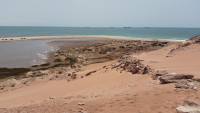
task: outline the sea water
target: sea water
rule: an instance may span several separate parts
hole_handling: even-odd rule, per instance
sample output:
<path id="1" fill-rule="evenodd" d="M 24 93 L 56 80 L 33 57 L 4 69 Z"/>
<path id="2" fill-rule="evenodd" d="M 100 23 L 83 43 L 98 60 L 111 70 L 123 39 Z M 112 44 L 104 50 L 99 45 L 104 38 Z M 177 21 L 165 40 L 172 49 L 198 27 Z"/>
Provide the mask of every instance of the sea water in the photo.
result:
<path id="1" fill-rule="evenodd" d="M 32 40 L 16 41 L 4 42 L 0 42 L 0 67 L 24 67 L 28 66 L 37 65 L 44 63 L 48 58 L 48 52 L 52 51 L 56 51 L 58 48 L 54 46 L 50 46 L 50 45 L 46 43 L 53 41 L 73 41 L 86 40 L 90 40 L 86 38 L 87 39 L 60 39 L 42 40 Z"/>
<path id="2" fill-rule="evenodd" d="M 0 27 L 0 38 L 13 37 L 19 37 L 38 36 L 54 36 L 73 35 L 98 35 L 115 36 L 119 36 L 137 38 L 141 38 L 160 39 L 164 39 L 181 40 L 185 40 L 196 35 L 200 35 L 200 28 L 148 28 L 150 27 L 144 28 L 134 28 L 126 27 L 122 28 L 112 27 L 108 27 L 104 28 L 104 27 L 99 28 L 89 27 Z"/>

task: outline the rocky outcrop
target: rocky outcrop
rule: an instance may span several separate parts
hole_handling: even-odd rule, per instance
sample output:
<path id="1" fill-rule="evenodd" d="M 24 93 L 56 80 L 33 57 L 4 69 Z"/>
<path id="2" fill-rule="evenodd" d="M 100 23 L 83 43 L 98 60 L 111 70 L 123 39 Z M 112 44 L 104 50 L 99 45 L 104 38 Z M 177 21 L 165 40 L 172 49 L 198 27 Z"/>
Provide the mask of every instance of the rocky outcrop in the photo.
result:
<path id="1" fill-rule="evenodd" d="M 152 75 L 152 79 L 154 80 L 158 80 L 160 84 L 176 83 L 175 84 L 175 88 L 190 89 L 188 88 L 192 89 L 197 90 L 200 85 L 200 79 L 196 78 L 194 78 L 194 75 L 184 74 L 170 73 L 170 74 L 166 72 L 168 71 L 157 71 L 156 73 Z"/>
<path id="2" fill-rule="evenodd" d="M 180 106 L 176 108 L 177 112 L 178 113 L 200 113 L 200 100 L 187 100 L 185 101 L 184 101 L 183 105 Z"/>
<path id="3" fill-rule="evenodd" d="M 169 54 L 171 54 L 178 50 L 181 50 L 190 45 L 195 44 L 200 44 L 200 35 L 196 35 L 198 36 L 195 36 L 186 41 L 179 45 L 175 48 L 170 51 Z"/>
<path id="4" fill-rule="evenodd" d="M 200 35 L 196 35 L 198 36 L 195 36 L 189 39 L 189 41 L 192 41 L 194 43 L 200 43 Z"/>

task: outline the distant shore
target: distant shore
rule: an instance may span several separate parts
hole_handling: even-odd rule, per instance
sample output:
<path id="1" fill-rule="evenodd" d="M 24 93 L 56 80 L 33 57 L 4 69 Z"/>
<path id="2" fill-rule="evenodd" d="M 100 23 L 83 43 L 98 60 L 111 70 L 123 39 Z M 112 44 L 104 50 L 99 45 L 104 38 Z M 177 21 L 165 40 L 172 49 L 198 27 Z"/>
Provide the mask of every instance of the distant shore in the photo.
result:
<path id="1" fill-rule="evenodd" d="M 107 39 L 111 39 L 126 40 L 136 40 L 151 41 L 156 41 L 154 40 L 165 41 L 180 42 L 184 41 L 183 40 L 179 40 L 163 39 L 152 39 L 142 38 L 132 37 L 128 37 L 112 36 L 108 36 L 92 35 L 68 35 L 66 36 L 42 36 L 26 37 L 14 37 L 0 38 L 0 42 L 16 41 L 31 40 L 44 40 L 48 39 L 46 40 L 51 39 L 66 39 L 81 38 L 94 38 Z"/>

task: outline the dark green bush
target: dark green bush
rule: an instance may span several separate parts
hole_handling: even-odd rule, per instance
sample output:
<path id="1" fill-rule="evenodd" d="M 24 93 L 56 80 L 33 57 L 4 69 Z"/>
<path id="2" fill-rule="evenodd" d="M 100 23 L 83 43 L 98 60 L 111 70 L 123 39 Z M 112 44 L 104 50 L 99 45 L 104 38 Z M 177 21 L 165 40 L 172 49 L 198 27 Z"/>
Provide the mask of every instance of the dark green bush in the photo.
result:
<path id="1" fill-rule="evenodd" d="M 62 62 L 62 60 L 58 58 L 53 61 L 55 62 Z"/>
<path id="2" fill-rule="evenodd" d="M 31 70 L 28 68 L 0 68 L 0 79 L 12 76 L 16 76 L 16 77 L 20 75 L 28 72 L 29 71 Z"/>
<path id="3" fill-rule="evenodd" d="M 51 64 L 49 63 L 44 63 L 46 64 L 42 64 L 39 66 L 49 66 Z"/>
<path id="4" fill-rule="evenodd" d="M 69 61 L 70 65 L 74 65 L 77 61 L 77 59 L 73 57 L 66 57 L 66 59 L 64 60 Z"/>
<path id="5" fill-rule="evenodd" d="M 30 66 L 33 67 L 38 67 L 38 65 L 32 65 L 34 66 Z"/>

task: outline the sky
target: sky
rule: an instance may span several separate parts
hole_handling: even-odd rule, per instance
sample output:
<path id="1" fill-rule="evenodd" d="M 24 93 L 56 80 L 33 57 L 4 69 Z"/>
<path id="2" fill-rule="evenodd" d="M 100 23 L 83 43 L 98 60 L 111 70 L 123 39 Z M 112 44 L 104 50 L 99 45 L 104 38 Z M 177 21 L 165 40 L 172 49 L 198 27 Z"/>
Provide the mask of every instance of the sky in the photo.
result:
<path id="1" fill-rule="evenodd" d="M 195 27 L 200 28 L 200 0 L 0 0 L 0 26 L 48 26 L 83 27 L 122 27 L 126 26 L 135 27 L 188 27 L 192 28 Z"/>

